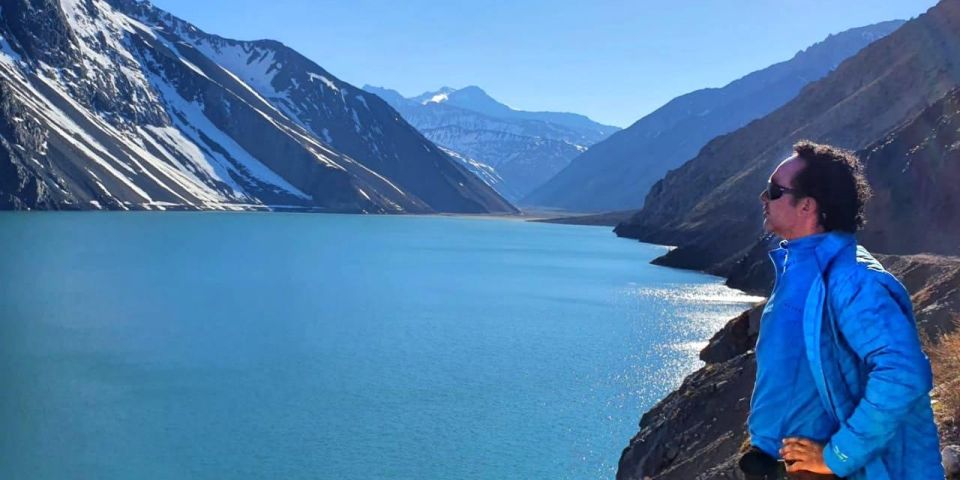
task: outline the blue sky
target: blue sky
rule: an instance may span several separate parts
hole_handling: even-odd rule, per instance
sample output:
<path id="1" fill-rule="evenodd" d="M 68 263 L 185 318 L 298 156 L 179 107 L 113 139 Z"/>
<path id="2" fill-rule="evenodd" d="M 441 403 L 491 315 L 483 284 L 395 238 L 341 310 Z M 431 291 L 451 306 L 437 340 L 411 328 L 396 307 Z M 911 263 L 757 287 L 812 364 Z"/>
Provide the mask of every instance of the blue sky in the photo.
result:
<path id="1" fill-rule="evenodd" d="M 443 86 L 462 87 L 475 84 L 511 107 L 527 110 L 567 111 L 584 114 L 604 123 L 625 127 L 677 95 L 701 88 L 721 86 L 752 71 L 783 60 L 832 33 L 885 20 L 916 17 L 937 2 L 933 0 L 618 0 L 582 2 L 555 0 L 472 1 L 296 0 L 153 0 L 154 4 L 191 22 L 209 33 L 245 40 L 268 38 L 279 40 L 306 55 L 338 77 L 359 87 L 366 83 L 396 89 L 408 97 Z"/>

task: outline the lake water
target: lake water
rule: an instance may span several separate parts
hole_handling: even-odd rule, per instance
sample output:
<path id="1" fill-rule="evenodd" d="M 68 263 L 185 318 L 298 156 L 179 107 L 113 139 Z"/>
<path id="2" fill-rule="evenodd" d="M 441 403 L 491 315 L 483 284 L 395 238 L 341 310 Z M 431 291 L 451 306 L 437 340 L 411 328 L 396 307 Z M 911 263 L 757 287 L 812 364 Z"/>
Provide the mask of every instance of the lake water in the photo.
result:
<path id="1" fill-rule="evenodd" d="M 698 366 L 698 349 L 727 320 L 756 300 L 724 287 L 719 278 L 647 264 L 666 249 L 614 237 L 610 229 L 472 218 L 253 213 L 0 213 L 0 429 L 0 479 L 609 479 L 642 414 Z"/>

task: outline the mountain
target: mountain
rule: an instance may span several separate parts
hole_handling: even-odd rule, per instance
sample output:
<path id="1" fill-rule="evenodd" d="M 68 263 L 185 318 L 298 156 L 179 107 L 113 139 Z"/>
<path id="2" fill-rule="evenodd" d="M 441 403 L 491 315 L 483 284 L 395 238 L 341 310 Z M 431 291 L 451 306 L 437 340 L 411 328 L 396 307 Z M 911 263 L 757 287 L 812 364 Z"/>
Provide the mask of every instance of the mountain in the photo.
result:
<path id="1" fill-rule="evenodd" d="M 515 212 L 509 203 L 399 117 L 398 113 L 380 99 L 342 81 L 299 53 L 273 40 L 237 41 L 210 35 L 142 0 L 0 0 L 0 209 L 288 209 L 347 212 Z"/>
<path id="2" fill-rule="evenodd" d="M 406 99 L 397 91 L 366 85 L 363 89 L 381 97 L 430 140 L 494 170 L 502 180 L 493 187 L 508 199 L 517 200 L 564 168 L 570 160 L 619 129 L 599 124 L 581 115 L 567 113 L 518 111 L 498 102 L 478 87 L 471 86 L 460 89 L 446 87 Z"/>
<path id="3" fill-rule="evenodd" d="M 556 124 L 582 133 L 585 142 L 593 143 L 619 130 L 619 128 L 600 124 L 591 120 L 587 117 L 579 114 L 559 112 L 534 112 L 515 110 L 491 97 L 478 86 L 468 86 L 461 89 L 454 89 L 446 86 L 436 92 L 428 92 L 411 99 L 419 103 L 442 103 L 483 114 L 495 118 L 517 120 L 530 120 Z"/>
<path id="4" fill-rule="evenodd" d="M 866 208 L 867 223 L 860 237 L 861 242 L 880 252 L 902 254 L 929 252 L 960 256 L 960 90 L 954 90 L 885 137 L 859 153 L 875 195 Z"/>
<path id="5" fill-rule="evenodd" d="M 735 130 L 775 110 L 792 99 L 809 83 L 825 76 L 843 61 L 869 44 L 891 33 L 904 23 L 898 20 L 853 29 L 834 35 L 798 53 L 791 59 L 752 73 L 723 87 L 698 90 L 676 98 L 623 130 L 598 143 L 571 161 L 570 165 L 520 202 L 525 204 L 579 211 L 600 211 L 623 210 L 641 207 L 649 188 L 670 170 L 678 167 L 691 158 L 711 139 Z"/>
<path id="6" fill-rule="evenodd" d="M 663 264 L 707 270 L 720 274 L 730 274 L 760 235 L 760 204 L 757 197 L 776 164 L 788 155 L 795 140 L 806 138 L 855 150 L 863 150 L 917 117 L 960 84 L 960 2 L 944 1 L 890 35 L 873 43 L 843 63 L 830 75 L 808 86 L 793 100 L 774 112 L 735 132 L 716 138 L 705 146 L 695 158 L 668 174 L 652 188 L 641 211 L 614 230 L 620 235 L 679 247 L 658 261 Z M 911 188 L 920 187 L 924 175 L 886 167 L 884 175 L 871 175 L 876 188 L 895 184 L 905 173 L 919 179 Z M 897 221 L 884 220 L 887 230 L 905 225 L 897 222 L 919 212 L 898 209 Z M 930 224 L 910 224 L 925 232 L 943 228 L 936 218 Z M 939 242 L 917 242 L 915 248 L 944 248 Z M 879 171 L 879 160 L 868 159 L 870 170 Z M 935 205 L 922 200 L 913 205 Z M 888 155 L 878 154 L 877 159 L 891 159 Z M 927 195 L 911 189 L 910 195 Z M 897 235 L 916 235 L 916 230 Z"/>

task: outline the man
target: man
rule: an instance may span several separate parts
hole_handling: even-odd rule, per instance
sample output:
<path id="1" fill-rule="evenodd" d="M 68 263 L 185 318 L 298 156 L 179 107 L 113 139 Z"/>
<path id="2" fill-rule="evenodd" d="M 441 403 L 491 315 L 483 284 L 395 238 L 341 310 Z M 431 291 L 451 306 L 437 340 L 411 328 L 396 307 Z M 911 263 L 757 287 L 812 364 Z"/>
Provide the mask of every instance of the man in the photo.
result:
<path id="1" fill-rule="evenodd" d="M 864 223 L 863 209 L 870 192 L 859 161 L 850 152 L 810 142 L 796 143 L 793 154 L 777 167 L 761 195 L 765 230 L 783 238 L 779 248 L 769 253 L 776 269 L 776 283 L 762 316 L 756 351 L 757 375 L 748 424 L 752 448 L 740 461 L 746 473 L 758 473 L 758 464 L 776 465 L 776 458 L 782 458 L 791 478 L 845 478 L 875 480 L 940 480 L 944 478 L 929 395 L 932 386 L 931 369 L 920 345 L 908 293 L 865 249 L 857 246 L 854 234 Z"/>

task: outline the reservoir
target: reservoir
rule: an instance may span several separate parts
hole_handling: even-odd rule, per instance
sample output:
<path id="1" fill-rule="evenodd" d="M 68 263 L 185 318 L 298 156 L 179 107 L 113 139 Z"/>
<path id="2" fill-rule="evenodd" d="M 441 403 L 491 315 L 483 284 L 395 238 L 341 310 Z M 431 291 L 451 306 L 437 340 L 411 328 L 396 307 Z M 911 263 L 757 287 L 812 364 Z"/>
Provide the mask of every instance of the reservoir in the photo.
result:
<path id="1" fill-rule="evenodd" d="M 0 213 L 0 426 L 0 478 L 61 479 L 613 479 L 621 451 L 636 432 L 640 416 L 700 365 L 697 352 L 720 326 L 759 299 L 724 287 L 720 278 L 648 264 L 667 248 L 616 238 L 607 227 L 570 226 L 484 218 L 253 213 L 76 213 Z"/>

